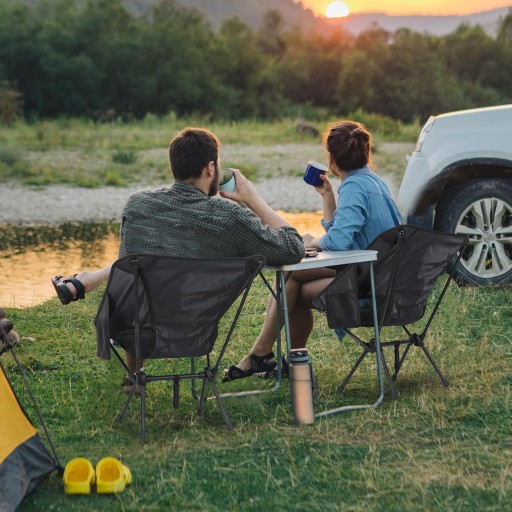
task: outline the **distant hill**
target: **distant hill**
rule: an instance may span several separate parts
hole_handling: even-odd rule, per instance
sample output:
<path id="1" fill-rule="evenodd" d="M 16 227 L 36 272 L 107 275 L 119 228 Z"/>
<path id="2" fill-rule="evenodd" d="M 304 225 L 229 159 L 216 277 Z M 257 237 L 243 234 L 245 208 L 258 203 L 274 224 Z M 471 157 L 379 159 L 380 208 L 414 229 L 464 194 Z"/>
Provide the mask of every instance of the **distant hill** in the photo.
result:
<path id="1" fill-rule="evenodd" d="M 462 16 L 455 15 L 445 16 L 392 16 L 382 13 L 371 13 L 353 14 L 346 18 L 338 20 L 328 20 L 332 26 L 341 26 L 355 35 L 367 29 L 374 23 L 387 30 L 393 32 L 400 28 L 408 28 L 415 32 L 424 33 L 428 33 L 439 36 L 448 34 L 454 31 L 460 24 L 477 25 L 481 25 L 488 34 L 495 36 L 497 32 L 501 18 L 507 15 L 512 6 Z"/>
<path id="2" fill-rule="evenodd" d="M 296 3 L 292 0 L 175 0 L 177 5 L 185 7 L 193 7 L 201 10 L 210 21 L 215 29 L 218 29 L 224 20 L 236 16 L 254 29 L 260 26 L 264 13 L 271 9 L 278 10 L 282 15 L 285 27 L 300 26 L 305 32 L 314 31 L 330 31 L 341 27 L 354 34 L 358 34 L 376 24 L 392 33 L 400 28 L 408 28 L 414 32 L 427 33 L 435 35 L 445 35 L 451 33 L 461 24 L 480 25 L 492 36 L 496 35 L 500 21 L 512 8 L 512 4 L 508 7 L 490 10 L 470 15 L 432 16 L 393 16 L 382 13 L 368 13 L 354 14 L 339 20 L 328 20 L 322 17 L 317 17 L 311 10 L 304 8 L 301 3 Z M 125 5 L 133 12 L 143 13 L 160 0 L 124 0 Z M 24 0 L 30 3 L 37 3 L 42 0 Z"/>
<path id="3" fill-rule="evenodd" d="M 175 0 L 177 4 L 186 7 L 194 7 L 204 12 L 215 28 L 219 27 L 224 19 L 236 16 L 254 28 L 258 28 L 265 12 L 271 9 L 280 10 L 286 27 L 299 26 L 305 31 L 315 30 L 322 31 L 342 26 L 347 31 L 357 34 L 369 28 L 375 23 L 381 27 L 392 32 L 400 28 L 408 28 L 416 32 L 425 32 L 435 35 L 445 35 L 454 31 L 460 24 L 465 23 L 469 25 L 480 25 L 492 36 L 496 35 L 500 20 L 508 13 L 512 6 L 485 11 L 469 15 L 433 16 L 392 16 L 382 13 L 370 13 L 354 14 L 339 20 L 327 20 L 322 17 L 318 17 L 310 10 L 304 8 L 302 4 L 289 0 Z M 157 0 L 126 0 L 127 4 L 131 3 L 140 5 L 156 3 Z"/>

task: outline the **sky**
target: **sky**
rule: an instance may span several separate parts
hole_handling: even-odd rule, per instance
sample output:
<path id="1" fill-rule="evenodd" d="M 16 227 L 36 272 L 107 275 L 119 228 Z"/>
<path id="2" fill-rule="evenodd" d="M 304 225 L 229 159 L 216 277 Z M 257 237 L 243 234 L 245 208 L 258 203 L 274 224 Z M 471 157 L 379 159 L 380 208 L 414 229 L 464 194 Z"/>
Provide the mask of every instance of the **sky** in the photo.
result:
<path id="1" fill-rule="evenodd" d="M 381 12 L 393 15 L 453 15 L 451 14 L 463 15 L 495 9 L 508 6 L 512 6 L 512 0 L 404 0 L 343 0 L 352 13 L 359 12 Z M 325 7 L 333 0 L 293 0 L 301 3 L 306 7 L 310 9 L 317 14 L 325 14 Z"/>

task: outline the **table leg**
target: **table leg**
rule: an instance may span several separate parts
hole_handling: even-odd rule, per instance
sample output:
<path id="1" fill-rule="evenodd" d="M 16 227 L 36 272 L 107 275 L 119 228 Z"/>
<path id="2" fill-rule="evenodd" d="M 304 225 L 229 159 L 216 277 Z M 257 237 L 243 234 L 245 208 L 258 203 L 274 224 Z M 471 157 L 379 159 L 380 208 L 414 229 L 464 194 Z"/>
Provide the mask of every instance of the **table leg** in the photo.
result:
<path id="1" fill-rule="evenodd" d="M 376 297 L 373 263 L 374 262 L 370 261 L 370 279 L 372 298 L 373 317 L 377 365 L 377 374 L 379 385 L 380 394 L 376 401 L 372 404 L 352 405 L 334 408 L 315 414 L 315 417 L 320 417 L 342 412 L 361 409 L 375 408 L 381 403 L 384 397 L 384 390 L 383 371 L 381 357 L 380 330 L 378 320 Z"/>
<path id="2" fill-rule="evenodd" d="M 270 389 L 259 389 L 234 392 L 225 392 L 220 395 L 221 398 L 240 397 L 255 395 L 263 393 L 274 392 L 279 389 L 282 380 L 280 363 L 281 359 L 281 328 L 280 324 L 281 314 L 284 314 L 286 327 L 285 327 L 287 347 L 289 346 L 289 330 L 287 312 L 283 312 L 283 303 L 287 308 L 285 285 L 286 281 L 285 272 L 276 270 L 276 290 L 274 291 L 272 287 L 264 275 L 260 271 L 260 276 L 276 302 L 276 332 L 277 354 L 278 367 L 274 386 Z M 208 400 L 216 398 L 214 397 L 208 397 Z M 289 356 L 289 347 L 286 354 Z"/>

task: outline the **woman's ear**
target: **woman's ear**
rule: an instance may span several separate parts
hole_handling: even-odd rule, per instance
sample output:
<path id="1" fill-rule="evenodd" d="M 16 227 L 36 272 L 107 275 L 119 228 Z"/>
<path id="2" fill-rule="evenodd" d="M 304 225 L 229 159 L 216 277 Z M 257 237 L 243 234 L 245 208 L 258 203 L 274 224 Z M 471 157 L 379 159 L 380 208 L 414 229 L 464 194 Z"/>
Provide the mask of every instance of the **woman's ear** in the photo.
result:
<path id="1" fill-rule="evenodd" d="M 328 165 L 328 169 L 334 174 L 337 168 L 337 167 L 330 153 L 328 153 L 327 161 Z"/>

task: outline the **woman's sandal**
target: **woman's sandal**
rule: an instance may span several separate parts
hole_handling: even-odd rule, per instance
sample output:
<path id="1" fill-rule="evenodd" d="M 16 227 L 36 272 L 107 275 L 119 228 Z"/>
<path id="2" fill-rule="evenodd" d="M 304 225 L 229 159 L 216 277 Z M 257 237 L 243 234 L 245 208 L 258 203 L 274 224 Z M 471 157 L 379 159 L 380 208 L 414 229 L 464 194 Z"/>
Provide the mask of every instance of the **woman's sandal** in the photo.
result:
<path id="1" fill-rule="evenodd" d="M 258 356 L 254 354 L 250 354 L 250 360 L 251 366 L 246 371 L 234 365 L 229 368 L 227 373 L 222 380 L 222 382 L 228 382 L 251 376 L 258 373 L 268 372 L 272 370 L 276 367 L 277 363 L 274 359 L 274 353 L 271 352 L 263 356 Z"/>
<path id="2" fill-rule="evenodd" d="M 76 301 L 85 298 L 85 289 L 81 281 L 76 278 L 76 273 L 74 276 L 66 279 L 62 276 L 57 276 L 51 279 L 52 283 L 59 298 L 62 304 L 66 305 L 73 301 Z M 75 298 L 65 283 L 71 283 L 75 288 L 77 292 Z"/>
<path id="3" fill-rule="evenodd" d="M 290 376 L 289 375 L 289 366 L 283 355 L 281 362 L 281 377 L 285 378 Z M 277 364 L 274 369 L 258 374 L 258 377 L 265 378 L 265 379 L 276 378 L 277 376 Z"/>

